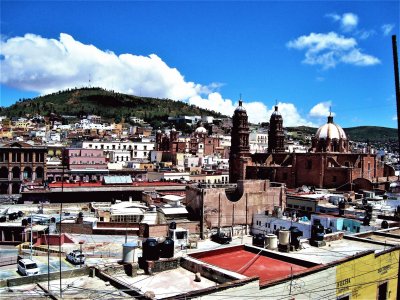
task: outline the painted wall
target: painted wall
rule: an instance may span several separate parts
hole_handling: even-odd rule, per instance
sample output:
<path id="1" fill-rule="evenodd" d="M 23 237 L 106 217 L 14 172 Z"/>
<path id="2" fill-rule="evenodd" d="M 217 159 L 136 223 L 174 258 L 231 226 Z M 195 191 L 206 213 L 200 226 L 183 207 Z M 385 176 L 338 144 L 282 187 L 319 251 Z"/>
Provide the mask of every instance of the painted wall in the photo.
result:
<path id="1" fill-rule="evenodd" d="M 399 266 L 399 256 L 400 250 L 395 250 L 390 252 L 379 255 L 372 253 L 356 259 L 349 261 L 337 266 L 336 279 L 336 295 L 337 297 L 349 295 L 351 300 L 362 299 L 377 299 L 379 285 L 386 282 L 388 282 L 387 299 L 396 299 L 397 295 L 397 285 Z"/>

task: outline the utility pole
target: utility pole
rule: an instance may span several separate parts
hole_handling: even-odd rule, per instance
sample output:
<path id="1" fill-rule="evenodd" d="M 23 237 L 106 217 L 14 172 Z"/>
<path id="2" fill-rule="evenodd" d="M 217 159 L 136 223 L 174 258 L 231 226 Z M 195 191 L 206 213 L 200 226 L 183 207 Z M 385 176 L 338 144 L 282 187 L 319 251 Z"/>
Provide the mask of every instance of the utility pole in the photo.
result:
<path id="1" fill-rule="evenodd" d="M 61 188 L 61 194 L 62 194 L 60 198 L 60 212 L 59 217 L 60 215 L 59 234 L 59 286 L 60 298 L 62 298 L 62 267 L 61 248 L 62 228 L 62 214 L 63 206 L 62 208 L 63 201 L 63 197 L 62 199 L 63 194 L 64 182 L 64 153 L 65 149 L 63 149 L 62 152 L 62 169 Z"/>
<path id="2" fill-rule="evenodd" d="M 400 87 L 399 76 L 398 59 L 397 46 L 396 35 L 392 35 L 392 42 L 393 56 L 394 68 L 395 86 L 396 100 L 397 112 L 398 134 L 398 138 L 399 154 L 400 152 Z"/>
<path id="3" fill-rule="evenodd" d="M 33 237 L 33 233 L 32 229 L 33 231 L 32 225 L 33 219 L 32 214 L 32 210 L 30 213 L 30 258 L 32 261 L 32 251 Z"/>

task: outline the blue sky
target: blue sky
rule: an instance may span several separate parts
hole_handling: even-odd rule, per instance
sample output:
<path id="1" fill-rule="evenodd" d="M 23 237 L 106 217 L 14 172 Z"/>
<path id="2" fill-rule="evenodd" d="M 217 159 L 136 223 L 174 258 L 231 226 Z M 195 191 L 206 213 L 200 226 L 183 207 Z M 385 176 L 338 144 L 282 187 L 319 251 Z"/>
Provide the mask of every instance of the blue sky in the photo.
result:
<path id="1" fill-rule="evenodd" d="M 344 127 L 367 125 L 397 127 L 391 36 L 399 33 L 399 1 L 257 1 L 251 2 L 229 1 L 160 1 L 156 2 L 138 1 L 51 1 L 11 1 L 1 0 L 1 46 L 0 50 L 1 78 L 1 105 L 8 106 L 18 100 L 67 88 L 91 85 L 138 95 L 170 98 L 209 108 L 231 115 L 241 94 L 252 123 L 267 121 L 276 101 L 284 117 L 284 126 L 301 125 L 322 126 L 331 107 L 337 123 Z"/>

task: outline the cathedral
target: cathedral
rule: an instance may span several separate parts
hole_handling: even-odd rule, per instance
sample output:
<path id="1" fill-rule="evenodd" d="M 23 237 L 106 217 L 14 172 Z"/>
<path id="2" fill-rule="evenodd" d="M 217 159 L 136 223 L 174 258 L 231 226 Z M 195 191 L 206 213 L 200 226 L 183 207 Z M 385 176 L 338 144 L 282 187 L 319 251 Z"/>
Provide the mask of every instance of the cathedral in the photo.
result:
<path id="1" fill-rule="evenodd" d="M 230 156 L 230 182 L 235 183 L 239 180 L 250 179 L 267 179 L 273 182 L 285 183 L 288 188 L 295 188 L 305 185 L 320 188 L 335 188 L 344 190 L 375 189 L 384 189 L 389 183 L 389 177 L 394 175 L 394 169 L 378 159 L 376 155 L 371 153 L 352 153 L 349 149 L 349 141 L 343 129 L 333 121 L 333 116 L 328 116 L 327 123 L 319 128 L 312 140 L 312 145 L 307 153 L 291 153 L 285 152 L 284 143 L 283 119 L 276 105 L 270 119 L 270 126 L 268 134 L 268 153 L 258 153 L 250 154 L 248 140 L 249 136 L 248 115 L 240 100 L 239 105 L 236 109 L 233 116 L 232 141 Z"/>

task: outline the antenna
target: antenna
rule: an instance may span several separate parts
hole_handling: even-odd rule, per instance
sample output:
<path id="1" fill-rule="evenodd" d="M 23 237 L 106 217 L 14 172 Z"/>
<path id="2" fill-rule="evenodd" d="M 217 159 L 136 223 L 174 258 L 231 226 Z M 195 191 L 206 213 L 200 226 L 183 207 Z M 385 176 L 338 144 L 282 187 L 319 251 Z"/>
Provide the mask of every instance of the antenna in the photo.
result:
<path id="1" fill-rule="evenodd" d="M 329 106 L 329 116 L 333 115 L 332 114 L 331 106 Z"/>
<path id="2" fill-rule="evenodd" d="M 91 85 L 91 73 L 89 73 L 89 77 L 88 86 L 90 89 Z"/>

